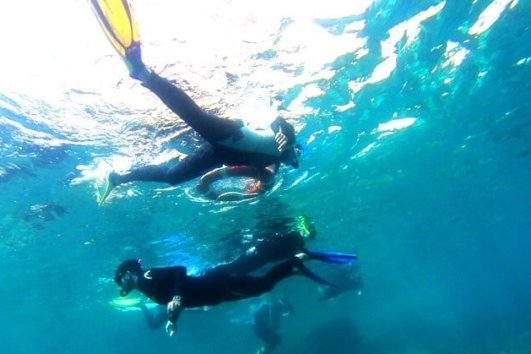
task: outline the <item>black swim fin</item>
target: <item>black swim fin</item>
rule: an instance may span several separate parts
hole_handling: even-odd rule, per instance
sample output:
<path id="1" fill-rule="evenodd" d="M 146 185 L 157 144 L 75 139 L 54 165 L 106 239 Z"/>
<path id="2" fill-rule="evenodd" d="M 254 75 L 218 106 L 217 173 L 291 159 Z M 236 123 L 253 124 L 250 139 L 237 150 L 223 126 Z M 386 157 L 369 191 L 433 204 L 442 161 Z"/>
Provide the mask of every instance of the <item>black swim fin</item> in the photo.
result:
<path id="1" fill-rule="evenodd" d="M 357 260 L 357 255 L 351 254 L 332 252 L 328 252 L 312 250 L 305 249 L 304 252 L 308 255 L 309 259 L 319 260 L 324 262 L 342 264 L 354 264 Z"/>

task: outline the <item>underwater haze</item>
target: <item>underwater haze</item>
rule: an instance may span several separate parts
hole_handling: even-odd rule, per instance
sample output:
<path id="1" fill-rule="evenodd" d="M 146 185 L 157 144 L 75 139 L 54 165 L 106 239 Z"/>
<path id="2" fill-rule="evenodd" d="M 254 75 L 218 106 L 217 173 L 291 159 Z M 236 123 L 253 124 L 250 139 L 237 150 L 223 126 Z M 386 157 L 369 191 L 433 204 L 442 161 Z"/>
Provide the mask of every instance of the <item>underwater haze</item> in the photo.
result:
<path id="1" fill-rule="evenodd" d="M 281 168 L 274 189 L 255 199 L 237 202 L 208 201 L 195 194 L 195 180 L 178 186 L 135 182 L 117 187 L 101 208 L 95 200 L 107 173 L 187 155 L 197 144 L 196 136 L 150 92 L 129 77 L 126 68 L 103 35 L 87 1 L 78 0 L 1 2 L 0 7 L 1 54 L 0 59 L 0 290 L 0 352 L 12 354 L 31 353 L 212 353 L 227 354 L 254 353 L 262 344 L 249 325 L 249 311 L 261 298 L 219 305 L 207 312 L 184 311 L 179 320 L 175 337 L 148 328 L 137 306 L 116 303 L 119 291 L 112 279 L 121 260 L 139 256 L 147 267 L 183 264 L 195 271 L 229 259 L 242 250 L 241 235 L 283 218 L 307 215 L 319 232 L 311 247 L 357 254 L 364 285 L 361 295 L 351 292 L 321 303 L 316 285 L 300 277 L 284 280 L 271 294 L 289 297 L 296 311 L 281 322 L 282 342 L 274 353 L 343 354 L 483 354 L 531 354 L 531 0 L 359 0 L 300 1 L 198 0 L 192 4 L 173 1 L 133 0 L 146 64 L 184 89 L 204 108 L 225 117 L 239 117 L 259 126 L 281 115 L 294 124 L 302 150 L 300 169 Z M 320 264 L 308 264 L 319 273 Z"/>

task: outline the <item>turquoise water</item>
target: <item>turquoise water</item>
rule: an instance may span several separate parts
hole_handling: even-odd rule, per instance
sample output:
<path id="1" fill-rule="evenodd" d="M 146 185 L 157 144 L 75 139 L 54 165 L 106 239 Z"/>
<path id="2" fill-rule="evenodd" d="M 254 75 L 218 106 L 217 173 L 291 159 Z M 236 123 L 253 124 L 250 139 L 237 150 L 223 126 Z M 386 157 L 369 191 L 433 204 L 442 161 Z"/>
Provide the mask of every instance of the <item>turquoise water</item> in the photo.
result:
<path id="1" fill-rule="evenodd" d="M 280 284 L 274 294 L 286 294 L 295 305 L 295 314 L 282 322 L 280 353 L 530 353 L 531 344 L 530 282 L 531 177 L 531 108 L 529 104 L 531 69 L 530 1 L 369 1 L 357 11 L 338 1 L 325 6 L 311 1 L 303 8 L 274 6 L 274 13 L 265 14 L 266 3 L 230 1 L 215 3 L 203 1 L 183 14 L 169 1 L 135 3 L 147 61 L 155 70 L 183 85 L 203 106 L 228 116 L 241 114 L 251 120 L 268 119 L 271 96 L 276 110 L 294 121 L 304 150 L 299 170 L 281 169 L 276 190 L 256 200 L 237 203 L 206 202 L 193 195 L 193 181 L 178 187 L 139 183 L 118 187 L 104 206 L 98 207 L 95 194 L 105 172 L 189 152 L 195 144 L 183 125 L 143 88 L 133 82 L 101 34 L 87 5 L 83 1 L 0 5 L 5 45 L 0 63 L 0 184 L 2 191 L 0 222 L 1 344 L 3 353 L 252 353 L 260 344 L 247 323 L 249 308 L 260 299 L 222 305 L 206 313 L 185 312 L 179 320 L 176 337 L 168 338 L 163 330 L 149 331 L 139 311 L 118 311 L 108 303 L 119 294 L 111 278 L 118 263 L 124 258 L 141 257 L 148 267 L 180 263 L 196 269 L 223 261 L 240 250 L 239 232 L 255 228 L 257 222 L 306 214 L 320 232 L 312 247 L 358 253 L 365 285 L 361 297 L 349 292 L 332 301 L 318 304 L 315 285 L 301 278 L 290 279 Z M 31 26 L 17 20 L 28 4 L 37 6 Z M 36 45 L 20 45 L 37 33 L 41 36 Z M 71 15 L 59 18 L 61 8 Z"/>

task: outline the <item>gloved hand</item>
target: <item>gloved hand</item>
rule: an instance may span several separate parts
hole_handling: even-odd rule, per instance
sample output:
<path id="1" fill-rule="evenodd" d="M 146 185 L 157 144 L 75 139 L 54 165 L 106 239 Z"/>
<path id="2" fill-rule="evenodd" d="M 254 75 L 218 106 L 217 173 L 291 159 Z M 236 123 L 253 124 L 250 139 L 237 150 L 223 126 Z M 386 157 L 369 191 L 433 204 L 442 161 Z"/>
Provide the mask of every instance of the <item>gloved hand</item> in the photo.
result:
<path id="1" fill-rule="evenodd" d="M 281 132 L 283 131 L 280 131 L 275 134 L 275 140 L 277 144 L 277 148 L 280 153 L 283 153 L 286 149 L 288 145 L 288 140 L 286 136 Z"/>

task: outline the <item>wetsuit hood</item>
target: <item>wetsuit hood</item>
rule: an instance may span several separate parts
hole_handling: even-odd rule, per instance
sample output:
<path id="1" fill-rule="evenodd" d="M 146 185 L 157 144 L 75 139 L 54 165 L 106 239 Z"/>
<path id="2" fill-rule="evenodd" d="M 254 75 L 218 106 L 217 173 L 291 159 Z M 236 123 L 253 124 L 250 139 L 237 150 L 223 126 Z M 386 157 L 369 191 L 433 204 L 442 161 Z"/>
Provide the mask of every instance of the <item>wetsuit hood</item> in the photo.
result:
<path id="1" fill-rule="evenodd" d="M 139 259 L 127 259 L 129 260 L 124 260 L 118 267 L 116 270 L 114 280 L 117 285 L 122 286 L 122 279 L 123 277 L 128 271 L 134 274 L 140 275 L 142 272 L 141 264 L 141 260 Z"/>

